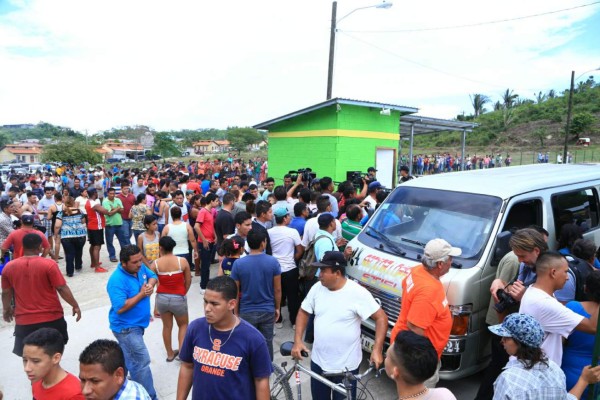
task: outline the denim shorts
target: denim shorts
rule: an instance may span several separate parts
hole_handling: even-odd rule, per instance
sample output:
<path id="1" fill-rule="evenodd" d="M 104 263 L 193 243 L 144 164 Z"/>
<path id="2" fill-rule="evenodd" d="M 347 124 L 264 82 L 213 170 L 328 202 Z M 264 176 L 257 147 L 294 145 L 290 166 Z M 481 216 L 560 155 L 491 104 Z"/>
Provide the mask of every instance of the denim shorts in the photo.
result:
<path id="1" fill-rule="evenodd" d="M 171 313 L 175 316 L 179 316 L 183 315 L 188 314 L 188 308 L 186 296 L 184 296 L 173 294 L 157 293 L 156 298 L 156 306 L 159 313 L 162 314 L 167 312 Z"/>

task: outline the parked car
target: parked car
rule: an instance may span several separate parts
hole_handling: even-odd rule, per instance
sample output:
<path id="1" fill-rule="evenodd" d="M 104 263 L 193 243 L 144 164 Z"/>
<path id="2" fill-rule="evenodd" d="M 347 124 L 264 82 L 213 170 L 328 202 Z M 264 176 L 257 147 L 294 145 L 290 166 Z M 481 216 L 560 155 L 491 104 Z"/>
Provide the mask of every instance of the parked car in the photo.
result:
<path id="1" fill-rule="evenodd" d="M 400 312 L 402 293 L 401 283 L 413 267 L 421 262 L 424 246 L 430 240 L 437 237 L 446 239 L 454 246 L 462 249 L 462 255 L 454 257 L 451 270 L 442 278 L 453 322 L 450 338 L 442 354 L 440 375 L 441 379 L 458 379 L 475 373 L 486 366 L 490 353 L 490 336 L 485 320 L 490 300 L 490 285 L 495 276 L 499 262 L 510 249 L 508 243 L 512 228 L 520 229 L 533 225 L 544 227 L 549 233 L 548 244 L 551 249 L 557 249 L 557 237 L 564 222 L 565 215 L 572 221 L 577 221 L 584 237 L 600 244 L 600 165 L 572 165 L 538 164 L 533 165 L 434 175 L 408 181 L 396 188 L 377 209 L 360 233 L 347 244 L 354 250 L 351 264 L 346 270 L 348 276 L 371 292 L 379 301 L 388 318 L 390 327 L 395 324 Z M 362 348 L 371 352 L 374 341 L 375 322 L 368 319 L 362 323 Z"/>
<path id="2" fill-rule="evenodd" d="M 109 158 L 105 161 L 108 163 L 121 163 L 125 160 L 121 158 Z"/>

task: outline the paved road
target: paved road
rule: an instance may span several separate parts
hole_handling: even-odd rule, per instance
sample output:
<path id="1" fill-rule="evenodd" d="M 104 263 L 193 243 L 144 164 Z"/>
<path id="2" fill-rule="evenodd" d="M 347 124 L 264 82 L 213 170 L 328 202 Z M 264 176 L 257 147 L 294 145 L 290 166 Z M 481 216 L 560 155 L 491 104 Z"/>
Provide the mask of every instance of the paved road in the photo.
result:
<path id="1" fill-rule="evenodd" d="M 78 323 L 70 316 L 71 310 L 69 305 L 64 303 L 65 312 L 69 330 L 70 339 L 64 354 L 62 364 L 65 369 L 77 375 L 79 366 L 78 357 L 81 351 L 92 341 L 99 338 L 115 339 L 109 328 L 108 319 L 109 301 L 105 289 L 107 280 L 115 265 L 110 262 L 103 248 L 102 255 L 103 265 L 109 267 L 109 274 L 95 274 L 89 267 L 89 257 L 86 244 L 84 251 L 84 272 L 67 280 L 82 309 L 82 318 Z M 3 364 L 0 370 L 0 389 L 4 391 L 5 398 L 12 400 L 31 399 L 30 384 L 23 371 L 21 359 L 12 354 L 13 338 L 13 325 L 1 321 L 0 326 L 0 356 Z M 179 366 L 177 362 L 167 363 L 165 350 L 162 341 L 162 322 L 158 319 L 151 323 L 145 334 L 145 340 L 152 358 L 151 366 L 159 399 L 171 400 L 175 399 L 178 370 Z M 453 382 L 440 382 L 440 386 L 448 387 L 454 392 L 457 398 L 469 400 L 473 398 L 478 384 L 478 375 L 473 377 Z M 367 385 L 374 398 L 383 400 L 396 398 L 394 383 L 383 374 L 379 379 L 372 379 Z M 190 320 L 203 316 L 203 299 L 199 292 L 199 278 L 195 276 L 188 297 Z M 285 321 L 283 329 L 277 329 L 273 345 L 276 350 L 275 359 L 276 364 L 287 361 L 291 364 L 291 360 L 282 357 L 278 351 L 281 343 L 293 339 L 293 331 L 288 321 Z M 308 376 L 301 376 L 303 397 L 309 399 L 310 393 Z M 176 331 L 173 331 L 173 343 L 177 344 Z M 216 274 L 216 265 L 212 265 L 211 272 Z M 64 273 L 64 260 L 59 264 Z M 305 365 L 309 365 L 308 360 L 304 360 Z M 366 369 L 366 361 L 362 368 Z"/>

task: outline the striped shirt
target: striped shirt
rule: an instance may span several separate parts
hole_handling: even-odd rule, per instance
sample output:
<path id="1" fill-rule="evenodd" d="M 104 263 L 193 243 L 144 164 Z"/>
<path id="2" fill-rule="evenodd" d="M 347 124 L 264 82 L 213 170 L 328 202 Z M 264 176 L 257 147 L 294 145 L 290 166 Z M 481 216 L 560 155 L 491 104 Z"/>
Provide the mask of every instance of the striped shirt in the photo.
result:
<path id="1" fill-rule="evenodd" d="M 98 199 L 94 200 L 89 199 L 86 203 L 85 208 L 87 216 L 88 222 L 88 230 L 99 230 L 105 228 L 105 219 L 104 215 L 94 210 L 94 207 L 101 204 Z"/>

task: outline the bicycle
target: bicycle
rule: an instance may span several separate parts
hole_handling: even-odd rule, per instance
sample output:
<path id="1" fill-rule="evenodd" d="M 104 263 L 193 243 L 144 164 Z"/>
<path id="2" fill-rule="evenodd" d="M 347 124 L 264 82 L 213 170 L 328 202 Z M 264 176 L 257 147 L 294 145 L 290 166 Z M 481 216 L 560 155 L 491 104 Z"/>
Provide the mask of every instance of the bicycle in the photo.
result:
<path id="1" fill-rule="evenodd" d="M 283 362 L 280 367 L 273 362 L 273 373 L 270 380 L 270 395 L 271 400 L 294 400 L 291 386 L 289 380 L 295 374 L 295 384 L 297 388 L 297 400 L 301 400 L 302 398 L 300 379 L 300 372 L 303 372 L 339 393 L 346 396 L 347 400 L 351 398 L 352 382 L 355 381 L 361 384 L 362 388 L 357 388 L 357 400 L 374 399 L 374 397 L 367 388 L 368 380 L 363 384 L 361 380 L 375 370 L 375 378 L 379 377 L 380 371 L 371 363 L 369 367 L 363 374 L 353 374 L 350 370 L 330 372 L 324 372 L 322 376 L 314 372 L 302 365 L 299 360 L 294 360 L 293 368 L 287 369 L 287 362 Z M 282 356 L 291 356 L 291 351 L 293 346 L 293 342 L 289 341 L 283 343 L 280 347 L 280 352 Z M 343 383 L 334 383 L 326 378 L 343 377 Z M 308 357 L 308 353 L 302 351 L 302 357 Z"/>

